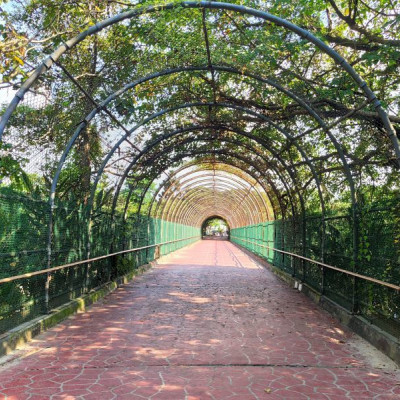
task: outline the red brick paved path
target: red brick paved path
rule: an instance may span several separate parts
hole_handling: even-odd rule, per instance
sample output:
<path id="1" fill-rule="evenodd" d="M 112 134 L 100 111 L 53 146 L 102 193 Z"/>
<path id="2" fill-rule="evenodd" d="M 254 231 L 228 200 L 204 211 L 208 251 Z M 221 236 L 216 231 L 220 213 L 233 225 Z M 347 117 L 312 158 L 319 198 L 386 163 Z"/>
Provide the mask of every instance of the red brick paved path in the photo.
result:
<path id="1" fill-rule="evenodd" d="M 34 342 L 18 353 L 14 360 L 0 368 L 0 397 L 11 399 L 93 399 L 97 400 L 118 399 L 186 400 L 227 399 L 249 400 L 260 399 L 400 399 L 400 379 L 392 371 L 374 368 L 348 343 L 352 336 L 304 296 L 278 280 L 273 274 L 259 266 L 229 242 L 215 241 L 203 241 L 181 250 L 163 259 L 159 266 L 109 296 L 101 303 L 95 305 L 86 313 L 77 315 L 37 338 Z"/>

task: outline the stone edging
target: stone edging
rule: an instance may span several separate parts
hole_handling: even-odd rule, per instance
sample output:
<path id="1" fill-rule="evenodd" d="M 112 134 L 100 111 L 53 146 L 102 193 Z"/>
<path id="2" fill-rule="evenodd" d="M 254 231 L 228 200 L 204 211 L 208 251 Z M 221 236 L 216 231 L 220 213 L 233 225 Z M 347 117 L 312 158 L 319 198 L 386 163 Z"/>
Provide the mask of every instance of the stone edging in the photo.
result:
<path id="1" fill-rule="evenodd" d="M 315 303 L 328 312 L 341 323 L 366 340 L 379 350 L 390 358 L 400 366 L 400 343 L 398 339 L 374 325 L 362 316 L 353 314 L 338 304 L 318 292 L 310 286 L 275 266 L 236 243 L 231 242 L 260 264 L 270 270 L 282 280 L 289 284 L 292 287 L 297 287 L 301 282 L 301 287 L 299 290 L 309 297 Z"/>
<path id="2" fill-rule="evenodd" d="M 0 357 L 7 355 L 19 347 L 32 340 L 32 338 L 54 326 L 70 316 L 79 312 L 85 311 L 87 307 L 98 301 L 119 287 L 133 280 L 135 276 L 142 274 L 149 269 L 156 265 L 158 261 L 153 261 L 125 275 L 94 289 L 88 293 L 65 304 L 52 310 L 50 314 L 40 316 L 32 320 L 18 326 L 7 332 L 5 336 L 0 339 Z"/>

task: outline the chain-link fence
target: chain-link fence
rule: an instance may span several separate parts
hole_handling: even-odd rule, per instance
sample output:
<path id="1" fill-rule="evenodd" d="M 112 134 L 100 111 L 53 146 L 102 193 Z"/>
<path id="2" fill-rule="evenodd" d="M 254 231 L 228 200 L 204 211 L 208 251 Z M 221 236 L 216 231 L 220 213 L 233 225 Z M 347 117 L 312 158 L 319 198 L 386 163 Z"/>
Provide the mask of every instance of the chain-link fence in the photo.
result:
<path id="1" fill-rule="evenodd" d="M 161 255 L 171 252 L 200 238 L 200 229 L 167 221 L 158 220 L 140 215 L 134 215 L 124 220 L 119 214 L 115 216 L 113 221 L 111 215 L 105 212 L 95 212 L 90 225 L 86 208 L 73 202 L 63 203 L 59 201 L 53 211 L 53 230 L 49 241 L 49 204 L 42 199 L 18 193 L 8 188 L 0 188 L 0 280 L 4 280 L 0 284 L 0 335 L 20 324 L 43 314 L 107 282 L 132 271 Z M 173 242 L 119 255 L 43 273 L 41 271 L 91 258 L 171 241 Z M 25 276 L 11 281 L 6 280 L 19 275 Z M 39 274 L 31 276 L 25 274 Z"/>
<path id="2" fill-rule="evenodd" d="M 264 258 L 280 269 L 306 283 L 317 291 L 348 310 L 361 315 L 395 337 L 400 338 L 400 291 L 373 280 L 386 282 L 395 286 L 400 283 L 400 231 L 398 202 L 387 202 L 383 204 L 359 208 L 355 220 L 351 214 L 331 216 L 323 218 L 316 215 L 302 219 L 279 220 L 253 226 L 231 229 L 231 240 Z M 353 273 L 372 278 L 368 280 L 350 274 Z M 312 263 L 311 259 L 321 263 Z"/>

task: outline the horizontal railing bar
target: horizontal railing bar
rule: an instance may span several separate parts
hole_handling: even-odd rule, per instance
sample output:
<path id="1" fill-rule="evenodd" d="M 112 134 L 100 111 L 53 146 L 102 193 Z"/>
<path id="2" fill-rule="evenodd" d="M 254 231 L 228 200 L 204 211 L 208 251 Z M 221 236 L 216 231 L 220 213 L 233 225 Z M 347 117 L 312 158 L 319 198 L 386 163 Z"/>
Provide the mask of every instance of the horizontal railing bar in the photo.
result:
<path id="1" fill-rule="evenodd" d="M 367 276 L 363 275 L 350 271 L 345 270 L 340 268 L 323 263 L 300 255 L 271 247 L 266 245 L 262 245 L 255 242 L 240 238 L 231 236 L 231 238 L 236 239 L 253 244 L 257 245 L 257 246 L 266 248 L 277 252 L 285 254 L 313 263 L 322 267 L 337 271 L 345 274 L 365 280 L 388 287 L 392 289 L 400 291 L 400 286 L 399 286 L 383 281 Z"/>
<path id="2" fill-rule="evenodd" d="M 118 255 L 125 254 L 146 249 L 150 248 L 169 244 L 195 238 L 199 236 L 193 236 L 186 238 L 180 239 L 164 242 L 132 249 L 125 250 L 101 256 L 83 260 L 58 266 L 42 270 L 6 278 L 0 279 L 0 284 L 17 280 L 47 273 L 84 264 L 104 259 Z"/>

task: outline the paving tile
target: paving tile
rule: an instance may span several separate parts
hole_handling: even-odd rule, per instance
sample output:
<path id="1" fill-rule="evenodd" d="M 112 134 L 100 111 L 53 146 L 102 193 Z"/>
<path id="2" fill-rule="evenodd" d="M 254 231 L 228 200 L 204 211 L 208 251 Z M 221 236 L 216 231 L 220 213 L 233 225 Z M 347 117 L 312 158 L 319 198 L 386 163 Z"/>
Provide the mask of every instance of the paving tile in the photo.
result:
<path id="1" fill-rule="evenodd" d="M 298 291 L 293 290 L 229 242 L 217 241 L 201 241 L 162 258 L 158 266 L 111 294 L 84 313 L 76 315 L 38 337 L 23 349 L 15 353 L 12 361 L 0 367 L 0 400 L 39 399 L 53 400 L 62 399 L 103 400 L 122 399 L 187 400 L 322 399 L 327 400 L 350 399 L 400 399 L 400 377 L 398 372 L 374 367 L 351 343 L 352 334 Z"/>

